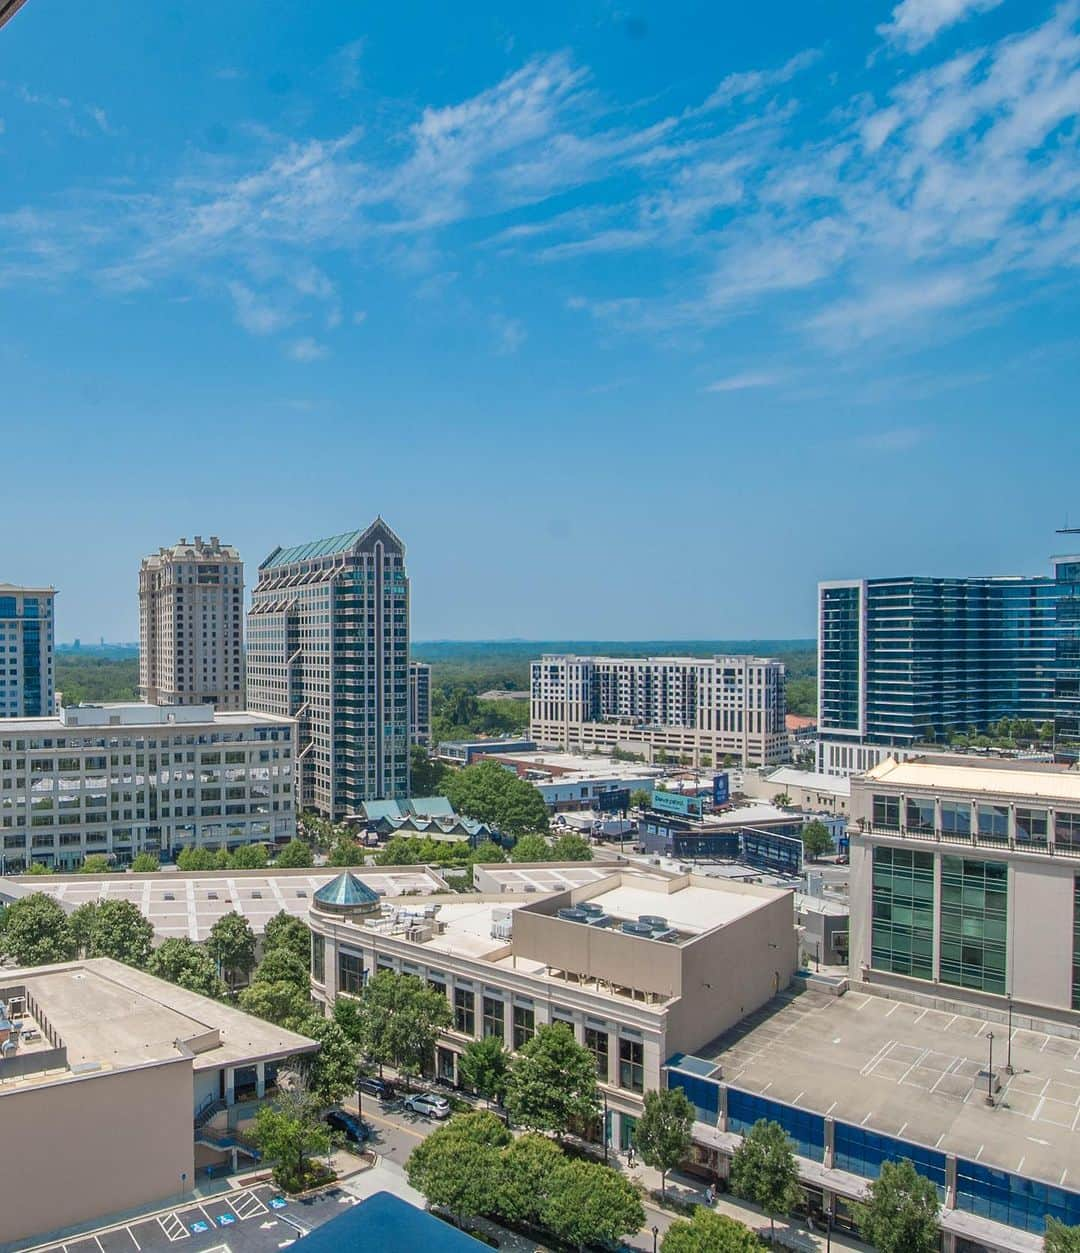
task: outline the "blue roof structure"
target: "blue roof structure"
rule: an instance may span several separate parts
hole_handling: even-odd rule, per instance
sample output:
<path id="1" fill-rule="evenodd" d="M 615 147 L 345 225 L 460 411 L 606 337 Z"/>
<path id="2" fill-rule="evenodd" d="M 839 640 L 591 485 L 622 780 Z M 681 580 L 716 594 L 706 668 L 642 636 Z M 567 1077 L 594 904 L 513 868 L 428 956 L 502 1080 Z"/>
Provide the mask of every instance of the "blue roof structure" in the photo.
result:
<path id="1" fill-rule="evenodd" d="M 376 1250 L 380 1253 L 412 1253 L 422 1249 L 426 1253 L 478 1253 L 481 1243 L 458 1229 L 386 1191 L 380 1191 L 302 1237 L 298 1242 L 304 1246 L 302 1253 L 341 1253 L 345 1250 Z"/>
<path id="2" fill-rule="evenodd" d="M 327 556 L 347 551 L 355 545 L 365 532 L 361 530 L 357 530 L 279 550 L 272 554 L 262 565 L 263 569 L 292 564 L 296 562 Z"/>
<path id="3" fill-rule="evenodd" d="M 315 892 L 313 900 L 319 904 L 342 907 L 379 905 L 379 898 L 377 893 L 348 871 L 344 871 Z"/>

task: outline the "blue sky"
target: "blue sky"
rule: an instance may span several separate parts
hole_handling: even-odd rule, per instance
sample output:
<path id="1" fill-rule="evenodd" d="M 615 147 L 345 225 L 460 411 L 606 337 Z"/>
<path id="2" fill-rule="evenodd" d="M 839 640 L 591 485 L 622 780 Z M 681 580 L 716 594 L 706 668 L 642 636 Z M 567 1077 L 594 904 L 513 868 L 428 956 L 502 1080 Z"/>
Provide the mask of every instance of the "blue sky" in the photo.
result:
<path id="1" fill-rule="evenodd" d="M 754 4 L 369 5 L 238 0 L 234 4 L 30 1 L 0 33 L 0 580 L 56 583 L 59 638 L 135 638 L 138 558 L 182 535 L 215 533 L 240 546 L 251 572 L 271 548 L 362 525 L 380 511 L 409 544 L 415 638 L 784 637 L 813 634 L 816 581 L 862 574 L 1042 571 L 1067 513 L 1080 522 L 1078 367 L 1080 4 L 1016 0 L 783 0 Z"/>

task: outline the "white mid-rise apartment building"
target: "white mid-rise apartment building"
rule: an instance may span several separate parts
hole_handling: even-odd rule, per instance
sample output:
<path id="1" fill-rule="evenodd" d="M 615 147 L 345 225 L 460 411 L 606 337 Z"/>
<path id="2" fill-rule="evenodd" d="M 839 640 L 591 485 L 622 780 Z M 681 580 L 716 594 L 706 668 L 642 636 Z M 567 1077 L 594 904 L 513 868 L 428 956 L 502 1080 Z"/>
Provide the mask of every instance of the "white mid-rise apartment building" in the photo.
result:
<path id="1" fill-rule="evenodd" d="M 410 744 L 430 747 L 431 741 L 431 666 L 427 663 L 412 660 L 409 664 L 409 704 Z"/>
<path id="2" fill-rule="evenodd" d="M 297 803 L 332 820 L 358 813 L 367 800 L 407 797 L 409 790 L 409 588 L 403 543 L 380 517 L 367 528 L 272 552 L 261 564 L 249 614 L 247 686 L 248 708 L 295 718 L 298 724 Z"/>
<path id="3" fill-rule="evenodd" d="M 244 709 L 243 588 L 243 563 L 236 549 L 211 536 L 208 542 L 198 535 L 190 544 L 185 538 L 143 559 L 140 569 L 140 694 L 148 703 L 163 705 L 212 705 L 219 710 Z"/>
<path id="4" fill-rule="evenodd" d="M 52 717 L 0 720 L 0 873 L 16 873 L 37 862 L 52 868 L 72 868 L 93 852 L 111 855 L 122 865 L 144 850 L 168 860 L 186 846 L 232 847 L 246 842 L 287 842 L 295 833 L 293 774 L 295 724 L 289 719 L 239 711 L 221 712 L 207 706 L 158 706 L 132 703 L 70 706 Z"/>
<path id="5" fill-rule="evenodd" d="M 54 625 L 53 612 L 55 589 L 21 587 L 0 583 L 0 718 L 45 716 L 52 713 L 55 701 L 54 684 Z"/>
<path id="6" fill-rule="evenodd" d="M 776 659 L 747 656 L 616 658 L 548 654 L 531 666 L 531 735 L 538 743 L 576 750 L 620 748 L 658 760 L 662 754 L 697 766 L 715 764 L 728 755 L 752 766 L 778 764 L 788 759 L 790 749 L 785 724 L 785 665 Z"/>

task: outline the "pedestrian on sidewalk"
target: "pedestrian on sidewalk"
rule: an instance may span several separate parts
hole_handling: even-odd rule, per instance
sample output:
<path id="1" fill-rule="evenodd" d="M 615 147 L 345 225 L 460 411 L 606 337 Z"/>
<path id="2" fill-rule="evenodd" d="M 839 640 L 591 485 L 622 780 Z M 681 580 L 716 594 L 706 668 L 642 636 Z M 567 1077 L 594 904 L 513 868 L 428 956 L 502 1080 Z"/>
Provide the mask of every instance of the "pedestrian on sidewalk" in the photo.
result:
<path id="1" fill-rule="evenodd" d="M 635 1150 L 633 1145 L 631 1144 L 628 1149 L 627 1157 L 628 1167 L 633 1169 L 635 1162 Z"/>
<path id="2" fill-rule="evenodd" d="M 707 1187 L 705 1195 L 706 1205 L 711 1208 L 715 1201 L 715 1193 L 711 1184 Z"/>

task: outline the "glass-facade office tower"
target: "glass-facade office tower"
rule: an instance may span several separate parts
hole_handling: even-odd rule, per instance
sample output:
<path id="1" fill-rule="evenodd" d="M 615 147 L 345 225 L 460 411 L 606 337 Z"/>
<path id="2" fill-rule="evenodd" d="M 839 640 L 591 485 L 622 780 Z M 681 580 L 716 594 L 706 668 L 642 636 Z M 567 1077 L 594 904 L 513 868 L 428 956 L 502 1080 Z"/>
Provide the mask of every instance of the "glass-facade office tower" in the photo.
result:
<path id="1" fill-rule="evenodd" d="M 54 589 L 18 587 L 10 584 L 0 584 L 0 718 L 25 717 L 48 717 L 54 713 Z"/>
<path id="2" fill-rule="evenodd" d="M 1057 747 L 1067 755 L 1075 758 L 1080 747 L 1080 555 L 1054 558 L 1055 580 L 1058 592 L 1057 615 L 1057 658 L 1055 696 L 1055 731 Z"/>
<path id="3" fill-rule="evenodd" d="M 1046 576 L 954 579 L 906 577 L 822 583 L 819 589 L 819 734 L 826 743 L 876 745 L 903 749 L 930 739 L 943 740 L 949 731 L 983 730 L 1003 718 L 1027 718 L 1039 724 L 1054 720 L 1061 701 L 1060 648 L 1063 626 L 1059 610 L 1064 582 Z M 857 769 L 873 763 L 859 760 L 850 764 Z"/>
<path id="4" fill-rule="evenodd" d="M 403 543 L 380 518 L 365 529 L 272 552 L 260 566 L 248 620 L 247 708 L 296 718 L 298 725 L 296 786 L 298 805 L 334 820 L 356 813 L 360 804 L 371 799 L 406 797 L 409 791 L 409 590 Z"/>

